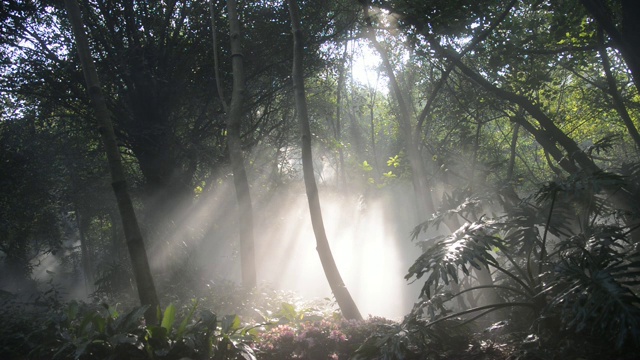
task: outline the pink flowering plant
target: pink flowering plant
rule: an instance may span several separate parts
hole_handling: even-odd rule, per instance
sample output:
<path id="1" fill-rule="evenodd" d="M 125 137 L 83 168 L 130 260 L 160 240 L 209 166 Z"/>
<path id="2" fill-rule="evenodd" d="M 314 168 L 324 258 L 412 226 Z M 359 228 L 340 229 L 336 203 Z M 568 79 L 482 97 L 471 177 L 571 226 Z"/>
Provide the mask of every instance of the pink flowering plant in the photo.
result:
<path id="1" fill-rule="evenodd" d="M 289 359 L 331 359 L 348 358 L 344 352 L 348 337 L 340 329 L 338 324 L 334 322 L 325 320 L 310 322 L 302 322 L 295 324 L 278 325 L 258 335 L 257 350 L 263 359 L 280 359 L 284 360 Z"/>
<path id="2" fill-rule="evenodd" d="M 381 324 L 387 324 L 391 321 L 380 318 L 373 318 L 363 321 L 348 321 L 343 319 L 337 314 L 325 314 L 321 316 L 312 312 L 306 316 L 304 312 L 295 312 L 292 305 L 283 304 L 283 313 L 288 316 L 281 317 L 278 324 L 266 327 L 264 331 L 258 333 L 255 345 L 256 354 L 260 359 L 273 360 L 305 359 L 310 360 L 329 360 L 347 359 L 352 356 L 362 343 L 378 329 Z"/>

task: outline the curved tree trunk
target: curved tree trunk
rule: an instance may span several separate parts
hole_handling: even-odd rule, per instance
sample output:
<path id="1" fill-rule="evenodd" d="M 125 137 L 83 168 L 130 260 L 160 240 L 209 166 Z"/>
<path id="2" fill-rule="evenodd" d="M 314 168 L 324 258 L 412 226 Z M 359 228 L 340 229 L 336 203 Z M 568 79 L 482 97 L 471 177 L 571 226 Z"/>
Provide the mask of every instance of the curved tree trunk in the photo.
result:
<path id="1" fill-rule="evenodd" d="M 344 162 L 344 152 L 342 142 L 342 92 L 345 81 L 345 64 L 347 57 L 347 42 L 345 42 L 344 47 L 343 55 L 338 66 L 338 80 L 336 94 L 336 111 L 335 138 L 338 146 L 339 160 L 338 158 L 337 186 L 346 189 L 346 174 Z"/>
<path id="2" fill-rule="evenodd" d="M 323 268 L 331 289 L 341 310 L 344 317 L 348 319 L 362 320 L 362 317 L 356 305 L 342 279 L 332 254 L 324 227 L 318 192 L 314 174 L 311 149 L 311 137 L 304 85 L 302 61 L 304 48 L 302 38 L 297 0 L 287 0 L 290 14 L 294 43 L 293 68 L 292 75 L 296 108 L 301 129 L 303 173 L 310 211 L 312 224 L 317 244 L 317 249 Z"/>
<path id="3" fill-rule="evenodd" d="M 75 0 L 65 0 L 65 4 L 73 30 L 78 53 L 82 66 L 88 92 L 92 101 L 98 123 L 98 130 L 101 136 L 109 164 L 112 180 L 112 185 L 123 224 L 126 241 L 132 263 L 134 275 L 141 304 L 150 306 L 145 315 L 146 323 L 155 325 L 157 321 L 157 310 L 159 302 L 152 277 L 142 236 L 138 224 L 132 203 L 127 188 L 119 151 L 110 116 L 101 88 L 94 62 L 91 57 L 87 37 L 85 33 L 79 6 Z"/>
<path id="4" fill-rule="evenodd" d="M 608 56 L 603 32 L 601 27 L 598 31 L 599 52 L 606 80 L 608 85 L 609 95 L 611 96 L 613 107 L 618 113 L 628 131 L 636 146 L 636 150 L 640 150 L 640 134 L 628 112 L 621 94 L 617 88 L 617 84 L 612 72 L 611 63 Z"/>
<path id="5" fill-rule="evenodd" d="M 508 91 L 490 82 L 475 70 L 471 68 L 461 61 L 459 54 L 450 49 L 446 49 L 435 39 L 429 37 L 429 43 L 436 52 L 454 62 L 456 66 L 464 75 L 489 92 L 502 99 L 517 105 L 538 122 L 537 127 L 522 116 L 517 116 L 513 119 L 534 136 L 536 140 L 546 152 L 550 154 L 563 170 L 570 174 L 575 174 L 582 170 L 588 174 L 596 174 L 602 172 L 601 168 L 578 146 L 576 142 L 558 127 L 541 108 L 525 96 Z M 640 241 L 640 231 L 637 227 L 640 222 L 640 217 L 637 213 L 637 202 L 634 195 L 638 190 L 631 184 L 621 188 L 617 185 L 603 184 L 602 188 L 609 196 L 610 201 L 623 210 L 631 214 L 625 217 L 628 227 L 635 229 L 630 233 L 634 241 Z"/>
<path id="6" fill-rule="evenodd" d="M 620 29 L 616 26 L 616 21 L 617 14 L 614 14 L 607 1 L 601 0 L 580 0 L 587 11 L 608 34 L 613 41 L 620 52 L 631 73 L 636 88 L 640 93 L 640 13 L 638 10 L 637 0 L 620 0 L 622 19 Z"/>

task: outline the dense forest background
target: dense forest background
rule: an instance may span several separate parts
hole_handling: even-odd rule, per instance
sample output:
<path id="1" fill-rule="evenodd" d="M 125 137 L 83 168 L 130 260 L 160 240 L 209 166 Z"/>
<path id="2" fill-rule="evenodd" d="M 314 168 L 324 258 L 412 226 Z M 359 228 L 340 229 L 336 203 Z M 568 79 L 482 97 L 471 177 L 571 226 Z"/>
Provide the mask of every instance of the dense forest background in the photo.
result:
<path id="1" fill-rule="evenodd" d="M 243 359 L 550 359 L 633 358 L 640 344 L 640 132 L 640 11 L 634 0 L 315 0 L 259 1 L 3 0 L 0 13 L 0 358 Z"/>

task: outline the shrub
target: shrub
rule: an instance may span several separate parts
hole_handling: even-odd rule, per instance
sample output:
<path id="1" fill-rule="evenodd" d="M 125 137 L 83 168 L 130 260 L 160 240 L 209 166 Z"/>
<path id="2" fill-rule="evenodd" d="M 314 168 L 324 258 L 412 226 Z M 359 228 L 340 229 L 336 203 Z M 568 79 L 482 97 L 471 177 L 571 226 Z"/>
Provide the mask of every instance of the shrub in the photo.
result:
<path id="1" fill-rule="evenodd" d="M 380 326 L 385 326 L 393 322 L 380 318 L 373 318 L 363 321 L 348 321 L 341 318 L 337 313 L 331 314 L 319 312 L 318 308 L 308 308 L 297 312 L 291 304 L 283 304 L 282 309 L 273 320 L 271 325 L 265 326 L 262 332 L 258 332 L 255 344 L 256 352 L 260 359 L 271 360 L 306 359 L 310 360 L 343 359 L 349 359 L 366 339 L 379 331 Z"/>
<path id="2" fill-rule="evenodd" d="M 488 217 L 481 213 L 482 209 L 500 195 L 485 194 L 480 196 L 462 192 L 448 198 L 450 205 L 414 229 L 414 238 L 429 227 L 436 226 L 452 216 L 457 215 L 469 221 L 450 235 L 431 238 L 420 243 L 426 250 L 410 268 L 406 278 L 425 279 L 419 302 L 408 318 L 427 329 L 458 318 L 469 322 L 490 314 L 497 320 L 503 320 L 511 330 L 525 331 L 518 340 L 524 344 L 526 338 L 535 338 L 539 347 L 558 351 L 571 347 L 575 350 L 592 349 L 582 354 L 587 358 L 594 356 L 618 356 L 638 348 L 640 336 L 640 298 L 638 294 L 640 279 L 640 253 L 637 240 L 632 238 L 639 215 L 630 211 L 618 209 L 609 200 L 612 189 L 624 190 L 626 180 L 618 175 L 607 173 L 586 174 L 582 173 L 544 186 L 532 197 L 514 206 L 507 206 L 503 215 Z M 491 283 L 461 286 L 462 282 L 488 270 L 492 273 Z M 494 302 L 477 304 L 474 294 L 488 290 L 494 292 Z M 605 349 L 594 354 L 594 346 Z"/>

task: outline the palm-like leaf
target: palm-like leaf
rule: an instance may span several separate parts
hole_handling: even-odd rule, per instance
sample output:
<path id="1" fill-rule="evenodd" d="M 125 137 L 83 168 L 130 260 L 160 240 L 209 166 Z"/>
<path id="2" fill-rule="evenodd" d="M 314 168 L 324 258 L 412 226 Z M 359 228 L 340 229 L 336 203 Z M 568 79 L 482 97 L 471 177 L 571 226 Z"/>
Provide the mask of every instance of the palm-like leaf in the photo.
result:
<path id="1" fill-rule="evenodd" d="M 412 239 L 416 239 L 419 235 L 430 227 L 436 226 L 436 228 L 448 218 L 455 216 L 459 216 L 466 219 L 470 217 L 470 214 L 474 214 L 480 210 L 482 205 L 490 201 L 489 194 L 479 195 L 471 194 L 468 190 L 456 191 L 450 194 L 446 193 L 444 194 L 438 211 L 432 215 L 429 219 L 416 226 L 412 231 Z"/>
<path id="2" fill-rule="evenodd" d="M 481 221 L 466 224 L 452 234 L 438 241 L 419 257 L 409 270 L 404 279 L 410 279 L 415 276 L 416 280 L 422 278 L 425 274 L 429 274 L 422 289 L 421 294 L 430 298 L 433 289 L 437 287 L 441 279 L 446 285 L 451 280 L 458 283 L 458 270 L 462 270 L 465 275 L 469 275 L 469 266 L 480 270 L 483 265 L 496 264 L 496 261 L 492 253 L 494 248 L 504 249 L 502 240 L 494 236 L 495 230 L 492 222 L 480 220 Z"/>
<path id="3" fill-rule="evenodd" d="M 590 328 L 592 333 L 607 336 L 620 348 L 629 338 L 640 343 L 640 298 L 636 295 L 637 287 L 640 283 L 640 253 L 636 252 L 630 255 L 626 255 L 623 248 L 617 250 L 613 249 L 621 247 L 620 243 L 609 239 L 601 239 L 602 241 L 592 238 L 588 246 L 569 253 L 556 268 L 557 275 L 556 282 L 548 289 L 556 292 L 550 305 L 562 305 L 562 317 L 567 327 L 580 331 Z"/>

